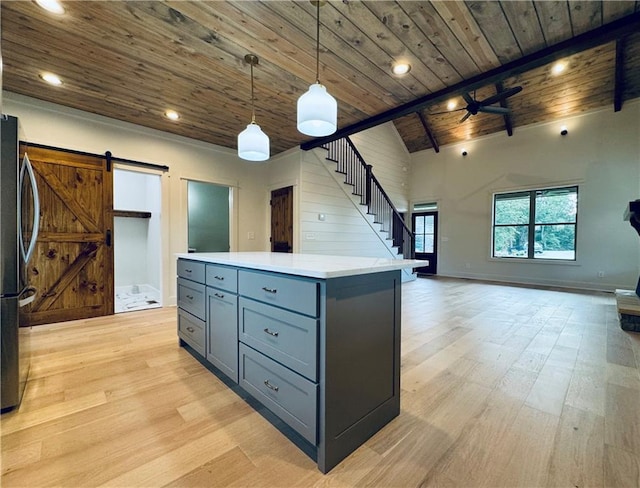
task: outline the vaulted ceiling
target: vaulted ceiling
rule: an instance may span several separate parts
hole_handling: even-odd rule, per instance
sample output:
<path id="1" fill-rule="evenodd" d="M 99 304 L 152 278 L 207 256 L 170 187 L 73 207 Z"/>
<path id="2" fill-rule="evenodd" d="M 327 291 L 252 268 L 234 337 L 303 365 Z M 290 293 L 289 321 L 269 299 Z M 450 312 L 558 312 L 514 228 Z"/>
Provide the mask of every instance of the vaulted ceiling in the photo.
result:
<path id="1" fill-rule="evenodd" d="M 624 110 L 624 102 L 640 96 L 640 1 L 368 1 L 345 0 L 327 2 L 320 10 L 320 80 L 338 101 L 338 136 L 392 120 L 411 153 L 502 131 L 514 132 L 523 125 L 562 118 L 600 107 Z M 260 58 L 254 70 L 256 121 L 270 137 L 272 155 L 311 140 L 296 130 L 296 101 L 315 80 L 316 8 L 310 1 L 63 1 L 64 15 L 48 14 L 33 1 L 1 1 L 3 89 L 52 102 L 235 149 L 237 134 L 251 121 L 250 69 L 243 57 L 251 52 Z M 458 109 L 465 108 L 464 93 L 481 100 L 516 85 L 523 90 L 505 101 L 510 115 L 478 113 L 459 124 L 464 110 L 449 112 L 447 102 L 455 101 Z M 46 71 L 58 74 L 64 83 L 57 87 L 44 84 L 38 75 Z M 402 77 L 391 73 L 392 63 L 408 60 L 412 70 Z M 554 61 L 565 61 L 566 71 L 555 76 L 550 69 Z M 162 116 L 167 109 L 177 110 L 182 117 L 174 123 Z"/>

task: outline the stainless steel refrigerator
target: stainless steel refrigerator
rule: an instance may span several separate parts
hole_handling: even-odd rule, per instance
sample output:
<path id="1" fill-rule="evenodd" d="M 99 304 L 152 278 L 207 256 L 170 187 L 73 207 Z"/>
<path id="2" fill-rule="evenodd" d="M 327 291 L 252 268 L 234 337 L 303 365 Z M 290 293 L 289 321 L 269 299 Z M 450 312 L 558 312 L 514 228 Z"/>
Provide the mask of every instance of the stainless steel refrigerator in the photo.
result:
<path id="1" fill-rule="evenodd" d="M 27 265 L 34 250 L 37 238 L 39 218 L 39 201 L 37 187 L 32 167 L 26 153 L 20 158 L 20 127 L 17 117 L 1 115 L 0 178 L 0 310 L 1 333 L 0 337 L 1 389 L 1 409 L 3 413 L 20 405 L 30 366 L 30 327 L 20 327 L 20 309 L 35 299 L 36 291 L 28 282 Z"/>

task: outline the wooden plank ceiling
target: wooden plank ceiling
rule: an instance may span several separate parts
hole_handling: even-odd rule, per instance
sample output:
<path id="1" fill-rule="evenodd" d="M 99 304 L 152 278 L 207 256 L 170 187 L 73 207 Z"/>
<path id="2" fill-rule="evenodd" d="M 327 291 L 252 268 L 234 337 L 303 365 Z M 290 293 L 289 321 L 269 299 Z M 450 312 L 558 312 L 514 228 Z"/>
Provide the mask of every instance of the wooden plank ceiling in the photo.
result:
<path id="1" fill-rule="evenodd" d="M 554 120 L 601 107 L 611 107 L 640 96 L 640 1 L 365 1 L 330 1 L 320 9 L 320 80 L 339 103 L 339 128 L 344 132 L 387 119 L 392 119 L 410 152 L 432 148 L 538 122 Z M 270 137 L 272 155 L 310 140 L 295 127 L 297 98 L 315 81 L 316 9 L 309 1 L 164 1 L 62 1 L 66 13 L 57 16 L 41 10 L 33 1 L 1 1 L 3 84 L 5 90 L 235 149 L 237 134 L 251 121 L 250 69 L 243 57 L 254 52 L 261 60 L 255 69 L 256 121 Z M 465 111 L 447 112 L 447 102 L 456 100 L 458 109 L 467 105 L 460 96 L 465 91 L 479 99 L 495 94 L 499 82 L 504 89 L 522 85 L 522 91 L 506 100 L 511 116 L 480 113 L 458 123 Z M 618 25 L 627 26 L 599 44 L 571 55 L 575 48 L 554 53 L 553 48 Z M 38 77 L 43 70 L 56 73 L 65 81 L 59 88 L 46 85 Z M 413 67 L 405 77 L 391 74 L 391 64 L 404 59 Z M 568 64 L 564 74 L 553 76 L 549 61 L 560 57 Z M 393 110 L 423 100 L 417 109 L 395 118 Z M 537 62 L 518 67 L 518 62 L 545 52 L 549 54 Z M 180 121 L 172 122 L 162 116 L 168 108 L 180 112 Z M 519 68 L 500 74 L 505 65 Z"/>

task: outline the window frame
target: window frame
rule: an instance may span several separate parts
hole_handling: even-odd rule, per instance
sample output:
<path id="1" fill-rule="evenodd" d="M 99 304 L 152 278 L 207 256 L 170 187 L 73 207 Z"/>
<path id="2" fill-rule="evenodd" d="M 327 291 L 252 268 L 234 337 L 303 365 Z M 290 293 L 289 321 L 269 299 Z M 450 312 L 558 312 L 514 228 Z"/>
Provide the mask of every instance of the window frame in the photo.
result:
<path id="1" fill-rule="evenodd" d="M 492 202 L 491 250 L 491 259 L 510 259 L 541 262 L 570 263 L 576 263 L 578 256 L 579 185 L 573 183 L 572 185 L 548 187 L 524 190 L 517 190 L 493 193 Z M 574 227 L 574 254 L 572 259 L 544 258 L 535 258 L 536 227 L 541 226 L 553 226 L 555 225 L 565 225 Z M 552 222 L 536 223 L 536 197 L 539 192 L 553 191 L 554 190 L 566 190 L 576 194 L 576 209 L 574 222 Z M 524 224 L 496 224 L 496 204 L 500 200 L 499 196 L 517 195 L 519 194 L 524 195 L 528 194 L 529 200 L 529 214 L 528 223 Z M 505 227 L 516 227 L 518 226 L 526 226 L 528 234 L 527 239 L 527 254 L 523 256 L 496 256 L 495 241 L 496 228 Z"/>

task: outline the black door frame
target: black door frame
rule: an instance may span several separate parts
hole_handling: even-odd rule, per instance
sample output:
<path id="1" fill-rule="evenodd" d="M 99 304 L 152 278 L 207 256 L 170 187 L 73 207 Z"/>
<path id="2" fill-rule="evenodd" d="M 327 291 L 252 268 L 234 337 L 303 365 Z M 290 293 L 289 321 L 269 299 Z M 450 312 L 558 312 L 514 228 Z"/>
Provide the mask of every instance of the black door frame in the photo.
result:
<path id="1" fill-rule="evenodd" d="M 423 253 L 415 252 L 415 259 L 421 259 L 430 261 L 428 266 L 415 268 L 415 271 L 419 274 L 424 274 L 433 275 L 437 274 L 438 235 L 438 210 L 430 210 L 428 211 L 421 211 L 412 213 L 412 230 L 415 235 L 416 221 L 416 217 L 427 216 L 434 216 L 434 230 L 433 234 L 434 238 L 433 247 L 433 253 Z"/>

